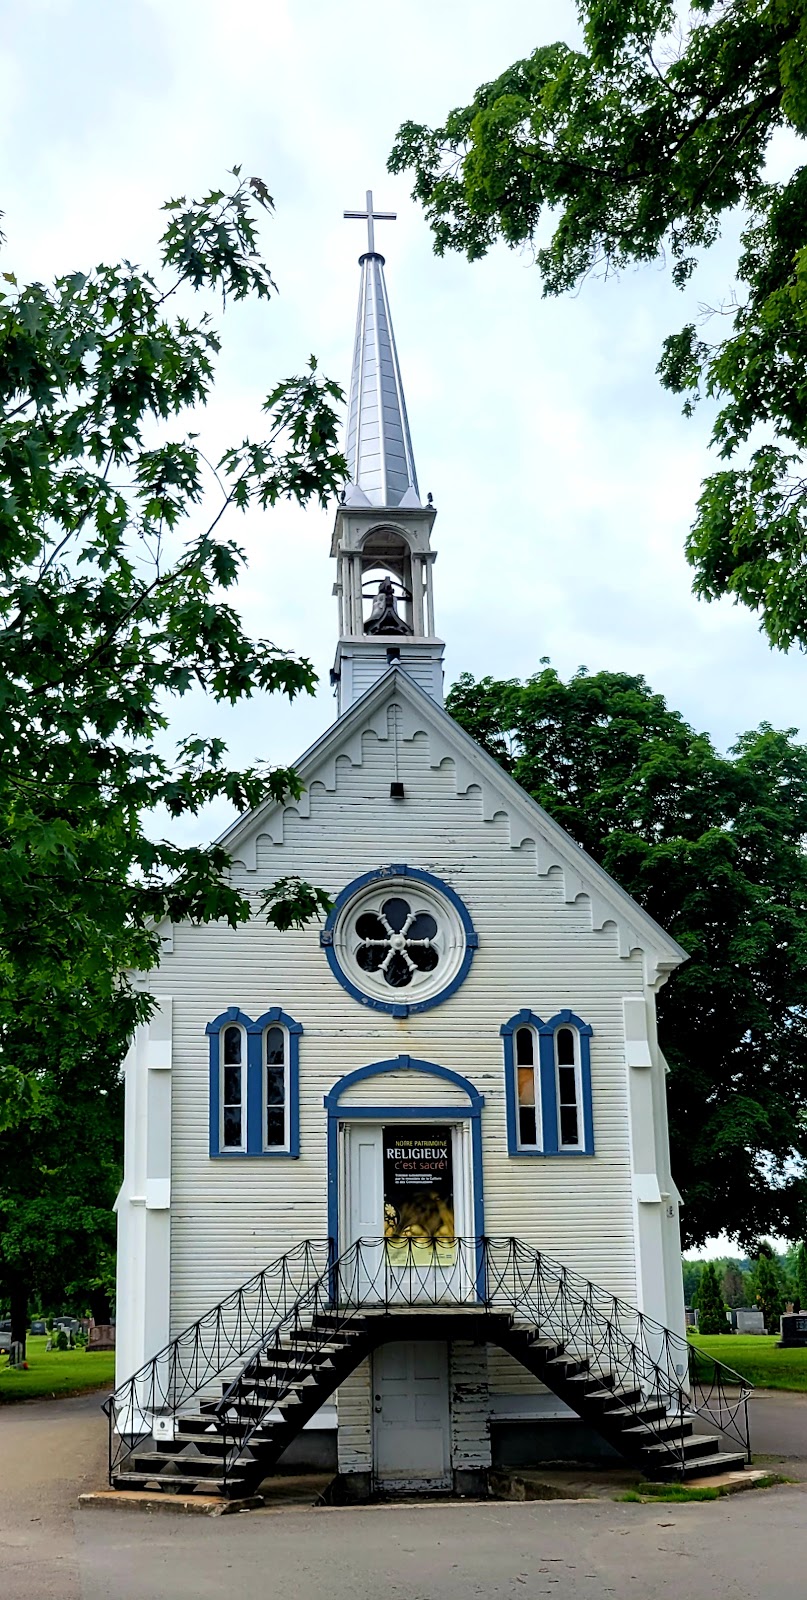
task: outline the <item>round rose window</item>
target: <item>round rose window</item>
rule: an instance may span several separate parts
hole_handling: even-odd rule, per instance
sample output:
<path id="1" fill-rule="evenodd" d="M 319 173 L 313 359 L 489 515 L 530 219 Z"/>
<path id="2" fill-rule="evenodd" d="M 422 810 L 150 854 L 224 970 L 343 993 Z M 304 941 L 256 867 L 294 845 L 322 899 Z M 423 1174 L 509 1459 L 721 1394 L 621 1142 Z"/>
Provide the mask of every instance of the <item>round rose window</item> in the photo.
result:
<path id="1" fill-rule="evenodd" d="M 467 912 L 455 893 L 429 875 L 409 871 L 398 879 L 390 873 L 380 873 L 349 887 L 338 900 L 322 938 L 337 978 L 381 1009 L 409 1009 L 435 1003 L 467 969 L 476 940 Z"/>

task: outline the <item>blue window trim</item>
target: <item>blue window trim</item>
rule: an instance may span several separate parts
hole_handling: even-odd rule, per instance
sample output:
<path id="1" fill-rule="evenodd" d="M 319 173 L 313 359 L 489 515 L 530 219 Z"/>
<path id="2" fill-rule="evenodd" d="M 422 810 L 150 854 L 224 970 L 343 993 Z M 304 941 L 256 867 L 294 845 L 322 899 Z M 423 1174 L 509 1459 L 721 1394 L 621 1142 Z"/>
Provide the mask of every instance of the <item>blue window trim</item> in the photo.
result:
<path id="1" fill-rule="evenodd" d="M 249 1158 L 276 1159 L 298 1159 L 300 1150 L 299 1119 L 299 1040 L 304 1030 L 302 1025 L 277 1006 L 271 1007 L 254 1021 L 237 1006 L 232 1006 L 208 1023 L 205 1030 L 209 1040 L 209 1153 L 211 1158 L 233 1160 Z M 247 1043 L 246 1149 L 231 1150 L 222 1147 L 220 1141 L 220 1039 L 223 1028 L 237 1023 L 245 1030 Z M 262 1039 L 267 1026 L 280 1023 L 286 1030 L 289 1042 L 288 1079 L 288 1148 L 282 1150 L 263 1148 L 264 1086 Z"/>
<path id="2" fill-rule="evenodd" d="M 500 1033 L 503 1039 L 507 1141 L 508 1155 L 514 1158 L 577 1157 L 594 1155 L 593 1109 L 591 1088 L 590 1041 L 593 1029 L 567 1007 L 545 1021 L 528 1009 L 521 1010 L 500 1027 Z M 555 1051 L 555 1034 L 561 1026 L 571 1026 L 576 1030 L 579 1038 L 583 1136 L 582 1146 L 576 1150 L 559 1146 Z M 538 1039 L 539 1087 L 541 1102 L 542 1147 L 519 1148 L 514 1039 L 516 1031 L 522 1027 L 533 1027 Z"/>
<path id="3" fill-rule="evenodd" d="M 467 908 L 454 890 L 441 879 L 425 871 L 402 864 L 395 864 L 363 874 L 347 885 L 337 897 L 320 934 L 320 943 L 325 952 L 332 974 L 347 992 L 362 1005 L 402 1018 L 427 1010 L 447 1000 L 466 979 L 479 940 Z M 409 1004 L 398 1001 L 387 1001 L 370 996 L 358 988 L 340 966 L 333 943 L 335 925 L 344 906 L 360 890 L 384 878 L 409 878 L 428 885 L 443 895 L 452 905 L 460 918 L 465 936 L 465 951 L 462 964 L 452 980 L 443 990 L 427 999 Z"/>
<path id="4" fill-rule="evenodd" d="M 379 1121 L 445 1120 L 458 1121 L 467 1119 L 470 1124 L 471 1140 L 474 1237 L 477 1242 L 477 1291 L 480 1298 L 484 1298 L 484 1205 L 481 1116 L 485 1098 L 469 1080 L 453 1070 L 432 1062 L 402 1054 L 397 1057 L 365 1065 L 339 1079 L 324 1098 L 328 1121 L 327 1134 L 327 1193 L 329 1238 L 334 1241 L 336 1256 L 340 1254 L 339 1211 L 338 1127 L 340 1121 L 366 1120 Z M 345 1092 L 357 1083 L 395 1070 L 410 1070 L 428 1075 L 459 1088 L 468 1096 L 468 1107 L 440 1105 L 388 1106 L 342 1106 L 341 1099 Z"/>

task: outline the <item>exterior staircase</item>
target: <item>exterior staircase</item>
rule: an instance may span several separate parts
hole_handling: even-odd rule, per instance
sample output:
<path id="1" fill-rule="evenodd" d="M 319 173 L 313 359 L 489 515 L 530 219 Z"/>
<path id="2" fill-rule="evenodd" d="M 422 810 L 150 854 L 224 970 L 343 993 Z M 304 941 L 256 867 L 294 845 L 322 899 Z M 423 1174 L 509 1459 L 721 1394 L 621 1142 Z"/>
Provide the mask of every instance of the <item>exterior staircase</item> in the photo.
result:
<path id="1" fill-rule="evenodd" d="M 396 1301 L 381 1298 L 381 1285 L 368 1280 L 367 1262 L 377 1271 L 378 1243 L 355 1245 L 292 1298 L 295 1275 L 283 1273 L 285 1309 L 270 1328 L 257 1327 L 264 1317 L 244 1316 L 246 1301 L 227 1302 L 196 1324 L 110 1397 L 110 1481 L 114 1487 L 247 1498 L 274 1469 L 284 1450 L 357 1365 L 378 1346 L 392 1340 L 460 1338 L 500 1345 L 568 1405 L 591 1428 L 648 1478 L 685 1481 L 741 1468 L 750 1459 L 746 1402 L 750 1389 L 742 1379 L 680 1338 L 518 1241 L 456 1241 L 467 1252 L 473 1286 L 467 1300 L 440 1300 L 446 1282 L 434 1265 L 424 1271 L 422 1257 L 414 1263 L 408 1303 L 401 1303 L 402 1275 L 395 1276 Z M 205 1398 L 216 1360 L 219 1374 L 234 1365 L 235 1346 L 253 1335 L 250 1347 L 219 1398 Z M 213 1315 L 217 1349 L 215 1353 L 200 1330 Z M 703 1418 L 717 1425 L 716 1433 L 695 1430 Z M 262 1282 L 261 1274 L 236 1296 Z M 271 1296 L 260 1309 L 271 1312 Z M 182 1359 L 193 1348 L 194 1363 Z"/>

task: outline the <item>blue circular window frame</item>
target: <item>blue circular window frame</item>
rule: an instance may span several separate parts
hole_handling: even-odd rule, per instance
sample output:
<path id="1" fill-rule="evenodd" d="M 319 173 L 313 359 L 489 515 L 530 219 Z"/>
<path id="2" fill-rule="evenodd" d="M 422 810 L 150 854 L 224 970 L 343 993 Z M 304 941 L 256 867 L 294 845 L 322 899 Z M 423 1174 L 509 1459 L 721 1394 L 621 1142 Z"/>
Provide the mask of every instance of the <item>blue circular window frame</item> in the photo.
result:
<path id="1" fill-rule="evenodd" d="M 358 1002 L 364 1006 L 401 1018 L 430 1009 L 449 999 L 466 979 L 478 944 L 478 938 L 469 913 L 463 901 L 449 885 L 431 873 L 403 864 L 394 864 L 365 874 L 355 879 L 340 892 L 320 934 L 320 943 L 325 952 L 332 973 L 344 989 Z M 426 999 L 409 1004 L 399 1001 L 387 1001 L 368 995 L 357 986 L 341 967 L 334 946 L 334 932 L 337 920 L 348 901 L 367 886 L 384 880 L 408 878 L 427 885 L 445 897 L 453 907 L 461 922 L 465 937 L 465 950 L 460 968 L 444 989 Z"/>

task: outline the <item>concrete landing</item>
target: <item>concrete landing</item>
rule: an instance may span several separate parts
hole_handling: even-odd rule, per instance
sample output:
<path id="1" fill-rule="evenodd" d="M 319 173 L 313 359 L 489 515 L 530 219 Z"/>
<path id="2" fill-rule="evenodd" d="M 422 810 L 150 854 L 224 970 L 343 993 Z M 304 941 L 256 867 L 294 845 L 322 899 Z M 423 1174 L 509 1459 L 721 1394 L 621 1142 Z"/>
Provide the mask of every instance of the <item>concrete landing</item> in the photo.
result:
<path id="1" fill-rule="evenodd" d="M 80 1509 L 88 1509 L 207 1516 L 220 1516 L 258 1508 L 264 1505 L 263 1497 L 259 1495 L 238 1499 L 228 1499 L 216 1496 L 191 1495 L 187 1496 L 156 1491 L 138 1490 L 125 1491 L 109 1489 L 79 1494 L 78 1505 Z"/>

